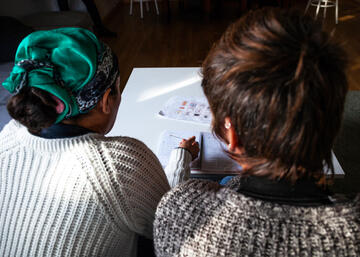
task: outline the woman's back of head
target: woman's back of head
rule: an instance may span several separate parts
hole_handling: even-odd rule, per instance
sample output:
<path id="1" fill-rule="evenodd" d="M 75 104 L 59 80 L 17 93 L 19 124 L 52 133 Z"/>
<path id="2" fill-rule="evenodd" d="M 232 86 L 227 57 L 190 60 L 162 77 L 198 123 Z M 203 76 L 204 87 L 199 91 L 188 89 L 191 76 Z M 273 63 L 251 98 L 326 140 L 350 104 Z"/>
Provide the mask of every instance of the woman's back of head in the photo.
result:
<path id="1" fill-rule="evenodd" d="M 250 169 L 243 172 L 249 174 L 266 175 L 272 177 L 286 177 L 294 181 L 304 176 L 322 177 L 324 163 L 332 170 L 331 149 L 340 126 L 347 87 L 345 72 L 346 61 L 344 52 L 322 28 L 320 24 L 314 22 L 312 18 L 302 15 L 295 11 L 272 9 L 264 9 L 251 12 L 230 26 L 210 52 L 202 67 L 203 79 L 202 85 L 213 113 L 213 131 L 226 142 L 224 123 L 225 118 L 229 117 L 236 132 L 239 143 L 244 149 L 244 154 L 234 156 L 238 161 L 250 164 Z"/>
<path id="2" fill-rule="evenodd" d="M 8 111 L 11 116 L 25 126 L 34 134 L 39 134 L 41 130 L 52 125 L 88 112 L 95 106 L 108 88 L 116 89 L 116 79 L 118 75 L 118 65 L 116 57 L 109 47 L 98 40 L 92 32 L 79 28 L 61 28 L 53 30 L 34 32 L 27 36 L 19 45 L 15 59 L 15 65 L 9 77 L 3 84 L 6 89 L 14 94 L 7 105 Z"/>

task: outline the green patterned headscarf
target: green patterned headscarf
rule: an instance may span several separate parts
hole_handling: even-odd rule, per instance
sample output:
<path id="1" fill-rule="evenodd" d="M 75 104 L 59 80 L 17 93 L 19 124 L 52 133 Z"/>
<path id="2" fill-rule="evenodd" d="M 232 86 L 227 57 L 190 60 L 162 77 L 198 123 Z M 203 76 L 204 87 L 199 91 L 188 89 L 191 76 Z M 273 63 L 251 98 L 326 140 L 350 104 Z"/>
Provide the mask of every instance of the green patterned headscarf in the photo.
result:
<path id="1" fill-rule="evenodd" d="M 39 31 L 29 34 L 20 44 L 17 50 L 15 60 L 15 65 L 10 75 L 3 83 L 4 88 L 11 93 L 18 93 L 24 87 L 29 86 L 38 88 L 48 92 L 58 98 L 63 102 L 65 107 L 63 112 L 59 114 L 56 122 L 59 122 L 65 118 L 73 117 L 81 113 L 85 113 L 94 107 L 106 89 L 112 85 L 118 74 L 117 60 L 109 47 L 99 41 L 94 34 L 85 29 L 79 28 L 62 28 L 58 29 L 45 31 Z"/>

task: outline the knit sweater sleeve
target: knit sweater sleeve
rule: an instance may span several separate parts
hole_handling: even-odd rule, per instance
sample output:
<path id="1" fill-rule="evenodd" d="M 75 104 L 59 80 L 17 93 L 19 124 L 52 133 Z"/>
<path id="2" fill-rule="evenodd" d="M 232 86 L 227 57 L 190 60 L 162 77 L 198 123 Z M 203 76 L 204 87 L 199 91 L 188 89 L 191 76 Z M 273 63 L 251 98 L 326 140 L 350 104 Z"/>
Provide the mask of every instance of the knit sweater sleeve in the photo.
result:
<path id="1" fill-rule="evenodd" d="M 165 169 L 165 172 L 169 183 L 171 187 L 175 186 L 179 183 L 185 181 L 189 179 L 190 171 L 190 163 L 192 159 L 192 157 L 190 153 L 186 150 L 182 148 L 177 148 L 173 150 L 172 151 L 169 160 L 169 162 Z"/>
<path id="2" fill-rule="evenodd" d="M 185 254 L 181 254 L 181 248 L 189 242 L 200 245 L 204 240 L 206 243 L 206 239 L 198 241 L 194 241 L 194 233 L 197 229 L 197 227 L 201 227 L 207 218 L 202 209 L 205 206 L 212 205 L 213 196 L 220 188 L 219 183 L 197 179 L 191 179 L 186 182 L 179 184 L 164 196 L 158 206 L 154 223 L 154 243 L 156 254 L 156 256 L 199 256 L 193 252 Z M 206 238 L 207 234 L 203 234 L 204 238 Z M 198 255 L 202 257 L 207 255 Z M 210 196 L 209 198 L 203 195 Z"/>
<path id="3" fill-rule="evenodd" d="M 102 198 L 106 199 L 107 210 L 118 227 L 123 230 L 124 225 L 130 230 L 152 239 L 152 228 L 156 207 L 161 198 L 170 188 L 166 177 L 162 167 L 159 161 L 152 151 L 141 142 L 135 139 L 126 137 L 120 138 L 108 138 L 98 143 L 95 153 L 100 155 L 102 162 L 107 173 L 106 177 L 102 178 Z"/>

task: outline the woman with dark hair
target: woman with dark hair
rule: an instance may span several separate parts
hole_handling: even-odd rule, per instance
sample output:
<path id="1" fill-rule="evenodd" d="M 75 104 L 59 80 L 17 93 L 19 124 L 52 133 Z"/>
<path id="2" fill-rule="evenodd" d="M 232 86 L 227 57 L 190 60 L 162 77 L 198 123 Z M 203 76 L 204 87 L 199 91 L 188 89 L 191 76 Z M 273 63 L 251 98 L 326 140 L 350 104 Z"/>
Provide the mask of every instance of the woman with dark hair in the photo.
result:
<path id="1" fill-rule="evenodd" d="M 230 26 L 210 52 L 203 64 L 202 71 L 203 77 L 202 86 L 213 114 L 212 132 L 228 145 L 227 153 L 243 167 L 241 173 L 222 187 L 218 183 L 199 180 L 191 180 L 176 187 L 164 196 L 158 207 L 154 225 L 154 242 L 157 256 L 360 256 L 360 199 L 342 200 L 329 193 L 327 179 L 323 172 L 333 172 L 331 149 L 340 127 L 347 89 L 345 52 L 309 17 L 305 17 L 297 12 L 273 9 L 264 9 L 251 12 Z"/>
<path id="2" fill-rule="evenodd" d="M 13 94 L 7 107 L 13 119 L 0 132 L 0 256 L 136 256 L 138 234 L 152 239 L 152 226 L 156 207 L 163 194 L 170 189 L 166 176 L 156 156 L 141 142 L 135 139 L 126 137 L 104 137 L 114 124 L 121 97 L 119 85 L 119 75 L 117 59 L 109 47 L 102 43 L 88 30 L 76 28 L 64 28 L 55 30 L 33 32 L 20 43 L 16 54 L 15 65 L 9 77 L 2 85 Z M 181 175 L 182 170 L 191 160 L 191 155 L 183 148 L 175 149 L 170 161 Z M 196 145 L 192 146 L 194 139 L 182 142 L 182 147 L 197 150 Z"/>

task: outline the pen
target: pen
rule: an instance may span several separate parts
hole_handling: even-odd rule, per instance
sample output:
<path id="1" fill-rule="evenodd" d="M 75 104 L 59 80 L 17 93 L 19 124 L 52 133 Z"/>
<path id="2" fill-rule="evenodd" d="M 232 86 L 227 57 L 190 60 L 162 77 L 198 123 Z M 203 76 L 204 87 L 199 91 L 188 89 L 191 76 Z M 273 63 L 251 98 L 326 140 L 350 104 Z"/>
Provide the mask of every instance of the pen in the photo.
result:
<path id="1" fill-rule="evenodd" d="M 183 139 L 181 140 L 185 139 L 171 134 L 169 135 L 172 137 L 176 137 L 174 138 Z"/>

